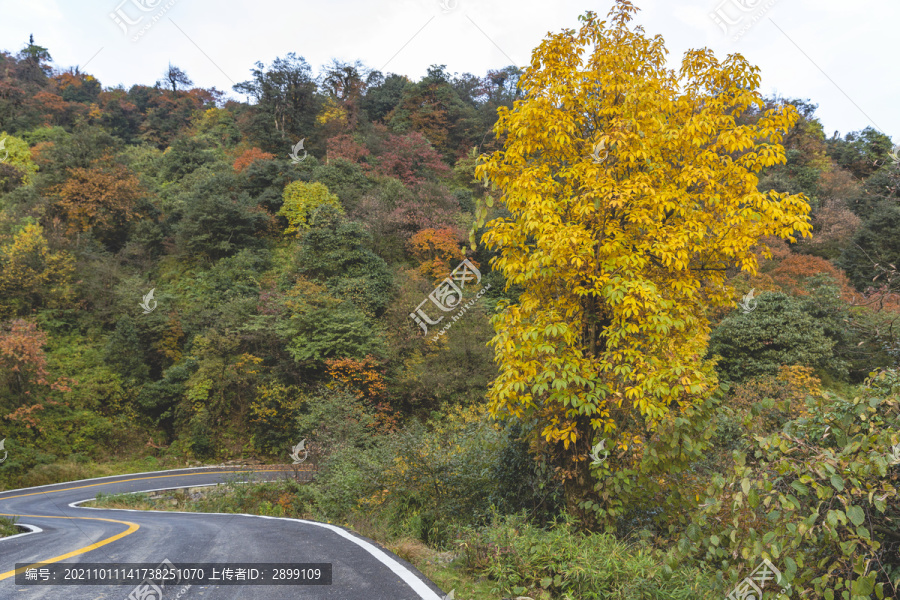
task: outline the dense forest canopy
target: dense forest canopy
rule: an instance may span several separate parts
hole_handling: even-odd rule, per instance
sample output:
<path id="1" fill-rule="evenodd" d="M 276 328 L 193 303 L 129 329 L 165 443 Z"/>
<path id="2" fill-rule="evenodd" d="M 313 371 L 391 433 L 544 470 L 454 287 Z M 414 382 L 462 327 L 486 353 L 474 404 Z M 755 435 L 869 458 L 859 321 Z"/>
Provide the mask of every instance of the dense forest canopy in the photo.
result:
<path id="1" fill-rule="evenodd" d="M 670 552 L 734 577 L 740 560 L 778 559 L 800 590 L 853 587 L 856 598 L 897 583 L 900 561 L 883 550 L 898 541 L 897 468 L 875 451 L 897 443 L 900 342 L 900 161 L 888 135 L 873 128 L 827 137 L 809 100 L 762 97 L 754 68 L 739 55 L 720 62 L 703 50 L 685 55 L 683 88 L 666 69 L 660 40 L 629 28 L 631 3 L 621 1 L 612 21 L 600 23 L 590 12 L 580 32 L 563 32 L 540 46 L 531 65 L 457 75 L 436 64 L 419 80 L 336 60 L 315 70 L 296 52 L 259 63 L 230 92 L 199 88 L 178 65 L 162 65 L 158 82 L 109 88 L 89 73 L 53 64 L 51 43 L 32 39 L 17 51 L 0 51 L 0 433 L 10 457 L 0 469 L 0 486 L 26 484 L 57 461 L 152 456 L 219 461 L 251 457 L 281 461 L 305 437 L 337 511 L 389 505 L 416 506 L 414 534 L 431 543 L 448 543 L 447 514 L 471 524 L 523 510 L 543 524 L 564 511 L 589 529 L 626 537 L 642 530 L 671 541 Z M 389 439 L 395 454 L 360 467 L 349 457 L 386 451 Z M 453 274 L 465 259 L 478 271 L 477 286 Z M 366 482 L 374 471 L 384 471 L 376 489 Z"/>

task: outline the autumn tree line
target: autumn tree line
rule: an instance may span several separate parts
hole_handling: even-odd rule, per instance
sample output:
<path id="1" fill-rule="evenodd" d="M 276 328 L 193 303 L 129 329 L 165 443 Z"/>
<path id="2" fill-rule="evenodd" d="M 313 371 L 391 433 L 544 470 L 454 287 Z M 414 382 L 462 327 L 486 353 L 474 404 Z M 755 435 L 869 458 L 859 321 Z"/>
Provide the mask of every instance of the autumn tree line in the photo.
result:
<path id="1" fill-rule="evenodd" d="M 215 461 L 246 458 L 285 462 L 291 446 L 304 437 L 320 476 L 294 504 L 295 514 L 342 519 L 376 513 L 400 533 L 437 547 L 450 547 L 463 531 L 481 531 L 463 551 L 470 568 L 521 594 L 597 593 L 600 585 L 543 565 L 512 577 L 490 529 L 516 514 L 545 530 L 564 515 L 580 531 L 651 545 L 662 581 L 687 572 L 719 593 L 765 558 L 778 565 L 797 597 L 893 598 L 900 578 L 897 485 L 900 412 L 900 206 L 900 163 L 888 135 L 873 128 L 827 136 L 809 100 L 766 98 L 758 93 L 759 70 L 738 54 L 719 59 L 706 49 L 686 52 L 678 71 L 666 69 L 664 41 L 632 26 L 633 5 L 619 0 L 606 22 L 587 12 L 579 29 L 548 35 L 525 70 L 512 66 L 477 76 L 434 65 L 420 81 L 336 60 L 316 72 L 296 53 L 255 65 L 231 93 L 197 87 L 179 67 L 168 64 L 155 84 L 106 88 L 90 74 L 54 66 L 49 50 L 32 40 L 17 52 L 0 52 L 0 168 L 0 434 L 10 455 L 0 469 L 0 486 L 41 483 L 67 461 L 85 464 L 145 457 Z M 464 258 L 479 268 L 486 291 L 444 335 L 426 332 L 409 316 Z M 152 288 L 155 308 L 143 311 L 139 303 Z"/>

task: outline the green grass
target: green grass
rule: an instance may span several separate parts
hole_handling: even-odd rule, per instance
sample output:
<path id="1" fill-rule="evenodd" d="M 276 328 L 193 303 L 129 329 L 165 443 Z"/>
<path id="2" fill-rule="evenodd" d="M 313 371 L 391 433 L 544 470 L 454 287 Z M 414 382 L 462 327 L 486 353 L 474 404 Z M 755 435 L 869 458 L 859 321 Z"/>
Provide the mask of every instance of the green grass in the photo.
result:
<path id="1" fill-rule="evenodd" d="M 117 494 L 107 494 L 99 493 L 95 500 L 81 504 L 81 506 L 117 509 L 157 510 L 157 502 L 145 493 Z"/>
<path id="2" fill-rule="evenodd" d="M 0 517 L 0 538 L 15 535 L 22 533 L 16 525 L 17 518 L 11 518 Z"/>

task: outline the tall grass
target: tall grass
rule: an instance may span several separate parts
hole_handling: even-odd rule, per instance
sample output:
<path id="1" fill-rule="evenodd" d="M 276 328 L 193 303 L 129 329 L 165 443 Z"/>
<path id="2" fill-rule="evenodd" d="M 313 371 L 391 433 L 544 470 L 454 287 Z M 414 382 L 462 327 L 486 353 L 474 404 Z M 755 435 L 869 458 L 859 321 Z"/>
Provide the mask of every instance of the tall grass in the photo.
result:
<path id="1" fill-rule="evenodd" d="M 572 522 L 564 518 L 542 528 L 518 515 L 500 517 L 490 526 L 479 528 L 466 528 L 460 534 L 458 542 L 465 568 L 497 583 L 492 592 L 508 594 L 524 594 L 537 598 L 593 600 L 619 599 L 624 600 L 681 600 L 711 597 L 713 577 L 694 568 L 666 564 L 666 556 L 658 550 L 642 542 L 628 543 L 606 534 L 578 531 Z"/>
<path id="2" fill-rule="evenodd" d="M 0 538 L 15 535 L 21 533 L 21 532 L 16 524 L 17 518 L 11 518 L 0 517 Z"/>

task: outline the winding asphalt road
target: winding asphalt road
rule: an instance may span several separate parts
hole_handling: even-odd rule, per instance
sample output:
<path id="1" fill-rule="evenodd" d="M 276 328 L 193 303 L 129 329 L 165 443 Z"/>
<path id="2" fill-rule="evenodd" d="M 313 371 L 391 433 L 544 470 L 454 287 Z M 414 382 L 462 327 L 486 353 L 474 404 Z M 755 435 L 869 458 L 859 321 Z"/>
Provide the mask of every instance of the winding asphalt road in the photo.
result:
<path id="1" fill-rule="evenodd" d="M 131 585 L 32 585 L 15 583 L 15 563 L 64 563 L 162 563 L 166 558 L 174 564 L 193 563 L 327 563 L 333 564 L 332 585 L 194 585 L 189 588 L 168 586 L 161 600 L 286 600 L 442 600 L 444 593 L 407 562 L 369 540 L 334 525 L 294 519 L 247 515 L 96 509 L 76 506 L 100 493 L 108 494 L 190 487 L 220 483 L 230 479 L 271 479 L 280 476 L 278 472 L 226 467 L 207 467 L 109 477 L 10 491 L 0 493 L 0 516 L 18 516 L 18 524 L 31 526 L 32 532 L 0 539 L 0 599 L 47 600 L 125 600 L 135 587 Z"/>

